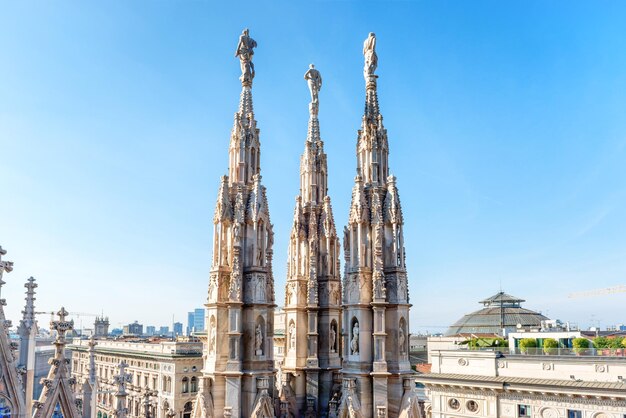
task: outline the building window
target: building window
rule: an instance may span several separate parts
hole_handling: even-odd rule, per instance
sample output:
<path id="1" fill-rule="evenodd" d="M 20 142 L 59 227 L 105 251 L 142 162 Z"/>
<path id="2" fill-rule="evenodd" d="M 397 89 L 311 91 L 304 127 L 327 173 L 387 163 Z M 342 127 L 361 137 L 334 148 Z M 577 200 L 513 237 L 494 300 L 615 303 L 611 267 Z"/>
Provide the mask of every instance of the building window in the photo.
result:
<path id="1" fill-rule="evenodd" d="M 191 391 L 192 393 L 196 393 L 198 389 L 197 388 L 197 384 L 198 380 L 195 376 L 191 378 Z"/>
<path id="2" fill-rule="evenodd" d="M 460 403 L 458 399 L 454 398 L 453 398 L 448 401 L 448 403 L 449 407 L 454 410 L 458 410 L 460 407 Z"/>
<path id="3" fill-rule="evenodd" d="M 473 413 L 478 412 L 479 408 L 479 406 L 477 402 L 473 400 L 471 400 L 466 403 L 466 407 L 468 411 Z"/>
<path id="4" fill-rule="evenodd" d="M 525 417 L 531 417 L 531 409 L 530 405 L 520 405 L 522 404 L 518 405 L 518 417 L 522 418 Z"/>
<path id="5" fill-rule="evenodd" d="M 4 398 L 0 398 L 0 417 L 3 418 L 10 418 L 11 416 L 11 410 L 9 405 L 6 399 Z"/>
<path id="6" fill-rule="evenodd" d="M 191 418 L 192 406 L 192 402 L 187 402 L 184 406 L 183 414 L 183 418 Z"/>
<path id="7" fill-rule="evenodd" d="M 568 410 L 567 418 L 582 418 L 582 411 L 578 410 Z"/>
<path id="8" fill-rule="evenodd" d="M 182 393 L 188 393 L 189 391 L 189 379 L 186 377 L 185 376 L 182 380 Z"/>

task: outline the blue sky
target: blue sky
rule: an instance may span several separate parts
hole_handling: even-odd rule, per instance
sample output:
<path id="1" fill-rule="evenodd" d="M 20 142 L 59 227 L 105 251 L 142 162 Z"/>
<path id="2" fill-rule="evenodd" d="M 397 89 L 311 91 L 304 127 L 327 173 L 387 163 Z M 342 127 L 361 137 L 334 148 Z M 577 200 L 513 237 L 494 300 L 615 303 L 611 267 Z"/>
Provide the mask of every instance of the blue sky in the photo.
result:
<path id="1" fill-rule="evenodd" d="M 478 307 L 477 301 L 502 289 L 528 300 L 525 306 L 584 326 L 622 323 L 624 294 L 568 300 L 568 293 L 626 283 L 626 27 L 623 23 L 626 5 L 619 2 L 318 2 L 303 4 L 259 1 L 236 6 L 226 2 L 112 2 L 2 2 L 0 8 L 0 243 L 16 266 L 3 289 L 8 316 L 16 322 L 23 303 L 23 282 L 32 274 L 39 281 L 37 308 L 46 311 L 65 305 L 69 311 L 108 314 L 114 327 L 135 320 L 156 325 L 186 320 L 185 312 L 205 302 L 210 262 L 213 212 L 220 175 L 226 172 L 229 134 L 240 91 L 239 66 L 234 54 L 238 34 L 247 26 L 256 40 L 254 102 L 262 143 L 261 165 L 276 234 L 275 269 L 277 300 L 283 301 L 287 243 L 298 186 L 299 159 L 306 135 L 309 93 L 302 75 L 312 61 L 325 77 L 320 97 L 320 121 L 329 161 L 329 187 L 338 226 L 346 223 L 355 168 L 355 141 L 363 109 L 362 42 L 371 30 L 378 36 L 380 104 L 391 145 L 390 166 L 397 179 L 403 206 L 412 309 L 411 331 L 437 331 Z"/>

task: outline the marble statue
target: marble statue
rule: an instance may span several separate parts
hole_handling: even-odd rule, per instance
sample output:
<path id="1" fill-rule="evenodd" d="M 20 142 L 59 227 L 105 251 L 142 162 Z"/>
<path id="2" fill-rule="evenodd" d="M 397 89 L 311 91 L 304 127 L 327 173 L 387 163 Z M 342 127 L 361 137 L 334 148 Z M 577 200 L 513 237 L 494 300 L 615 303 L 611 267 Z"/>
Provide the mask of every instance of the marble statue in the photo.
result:
<path id="1" fill-rule="evenodd" d="M 331 324 L 330 329 L 330 340 L 329 338 L 330 344 L 330 350 L 333 352 L 337 351 L 336 350 L 336 334 L 335 325 L 333 324 Z"/>
<path id="2" fill-rule="evenodd" d="M 263 343 L 263 334 L 261 326 L 261 324 L 258 324 L 256 328 L 255 335 L 255 346 L 256 354 L 259 355 L 263 355 L 263 351 L 262 347 Z"/>
<path id="3" fill-rule="evenodd" d="M 318 104 L 318 94 L 321 89 L 322 85 L 322 78 L 320 72 L 315 68 L 314 64 L 310 64 L 309 68 L 305 74 L 304 78 L 307 82 L 310 91 L 311 97 L 311 103 Z"/>
<path id="4" fill-rule="evenodd" d="M 377 63 L 378 59 L 375 49 L 376 45 L 376 38 L 374 33 L 370 32 L 367 39 L 364 41 L 363 52 L 365 58 L 364 75 L 366 80 L 370 77 L 375 77 L 374 73 L 377 67 Z"/>
<path id="5" fill-rule="evenodd" d="M 254 49 L 257 45 L 256 41 L 249 36 L 249 30 L 245 28 L 240 36 L 235 55 L 240 59 L 241 70 L 242 74 L 240 78 L 243 84 L 251 84 L 255 74 L 252 58 L 254 54 Z"/>
<path id="6" fill-rule="evenodd" d="M 294 349 L 296 344 L 296 339 L 295 324 L 292 322 L 289 327 L 289 345 L 290 349 Z"/>
<path id="7" fill-rule="evenodd" d="M 359 325 L 358 321 L 354 324 L 352 332 L 353 334 L 351 342 L 351 352 L 353 355 L 359 353 Z"/>
<path id="8" fill-rule="evenodd" d="M 216 328 L 214 323 L 212 321 L 211 325 L 210 338 L 209 352 L 212 353 L 215 351 L 216 341 Z"/>
<path id="9" fill-rule="evenodd" d="M 402 325 L 399 328 L 398 342 L 401 354 L 404 354 L 405 352 L 406 338 L 404 329 Z"/>

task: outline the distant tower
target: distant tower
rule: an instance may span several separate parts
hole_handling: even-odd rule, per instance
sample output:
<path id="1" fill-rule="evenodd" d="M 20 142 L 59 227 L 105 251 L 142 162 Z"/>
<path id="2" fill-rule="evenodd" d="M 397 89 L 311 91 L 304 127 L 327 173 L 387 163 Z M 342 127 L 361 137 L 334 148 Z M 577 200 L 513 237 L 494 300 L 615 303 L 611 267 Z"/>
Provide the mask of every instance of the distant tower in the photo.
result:
<path id="1" fill-rule="evenodd" d="M 320 73 L 312 65 L 305 75 L 311 91 L 310 115 L 308 125 L 308 133 L 300 165 L 300 192 L 297 198 L 288 252 L 288 259 L 285 310 L 285 327 L 286 331 L 282 385 L 291 385 L 295 394 L 295 412 L 290 402 L 282 401 L 282 409 L 288 408 L 294 416 L 314 416 L 327 414 L 333 383 L 333 374 L 341 369 L 340 347 L 341 317 L 341 286 L 339 269 L 340 245 L 336 232 L 328 189 L 327 158 L 320 135 L 318 115 L 319 104 L 318 95 L 322 82 Z M 291 393 L 291 387 L 280 392 L 287 394 Z"/>
<path id="2" fill-rule="evenodd" d="M 109 332 L 109 325 L 110 325 L 108 317 L 101 316 L 95 318 L 94 329 L 94 333 L 95 337 L 104 337 L 108 336 Z"/>
<path id="3" fill-rule="evenodd" d="M 11 321 L 7 320 L 4 313 L 5 299 L 0 299 L 0 375 L 2 378 L 2 397 L 0 401 L 4 401 L 4 405 L 10 407 L 10 417 L 23 418 L 30 415 L 30 411 L 26 410 L 24 391 L 19 374 L 14 352 L 17 347 L 11 342 L 8 334 L 8 330 L 11 326 Z M 8 261 L 3 261 L 2 258 L 7 252 L 0 246 L 0 290 L 5 283 L 3 280 L 3 274 L 13 271 L 13 263 Z M 19 371 L 24 372 L 23 367 Z M 32 379 L 29 384 L 32 386 Z"/>
<path id="4" fill-rule="evenodd" d="M 265 417 L 265 411 L 273 412 L 273 405 L 267 389 L 273 387 L 274 364 L 273 359 L 274 283 L 272 273 L 273 235 L 265 189 L 261 184 L 259 130 L 254 116 L 251 88 L 255 72 L 252 60 L 256 43 L 245 30 L 240 37 L 236 53 L 240 60 L 242 89 L 239 108 L 235 114 L 229 149 L 229 176 L 222 176 L 214 217 L 213 258 L 210 276 L 205 321 L 206 336 L 204 373 L 193 416 Z"/>
<path id="5" fill-rule="evenodd" d="M 395 178 L 389 174 L 388 157 L 389 150 L 387 135 L 379 109 L 377 94 L 377 77 L 374 73 L 377 66 L 377 58 L 375 49 L 376 39 L 372 32 L 364 43 L 366 94 L 365 109 L 357 141 L 357 173 L 353 190 L 348 226 L 344 230 L 345 269 L 343 311 L 343 368 L 344 386 L 340 412 L 350 409 L 360 411 L 363 417 L 398 417 L 401 400 L 406 389 L 403 380 L 411 377 L 412 373 L 408 357 L 409 303 L 403 232 L 403 217 Z"/>
<path id="6" fill-rule="evenodd" d="M 37 322 L 35 316 L 35 308 L 34 304 L 35 298 L 35 290 L 38 286 L 35 282 L 34 278 L 30 277 L 25 285 L 26 289 L 25 307 L 22 312 L 23 316 L 18 327 L 17 332 L 20 340 L 19 363 L 19 367 L 25 374 L 25 378 L 22 379 L 25 394 L 26 406 L 28 413 L 31 413 L 34 393 L 35 355 L 35 350 L 36 344 L 35 339 L 38 332 Z"/>

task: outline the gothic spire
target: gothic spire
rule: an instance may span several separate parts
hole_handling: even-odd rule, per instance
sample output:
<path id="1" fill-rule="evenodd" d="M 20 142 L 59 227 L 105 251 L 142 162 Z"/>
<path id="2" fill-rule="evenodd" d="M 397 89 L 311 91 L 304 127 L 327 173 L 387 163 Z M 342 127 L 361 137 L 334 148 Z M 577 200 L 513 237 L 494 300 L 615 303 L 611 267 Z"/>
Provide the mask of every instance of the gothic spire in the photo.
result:
<path id="1" fill-rule="evenodd" d="M 65 335 L 68 331 L 72 331 L 74 322 L 66 319 L 69 314 L 63 306 L 58 313 L 58 320 L 50 322 L 50 329 L 56 331 L 57 335 L 54 342 L 55 348 L 55 353 L 53 358 L 48 361 L 51 367 L 47 377 L 41 380 L 43 386 L 43 390 L 38 401 L 34 404 L 35 410 L 32 418 L 42 418 L 54 416 L 55 413 L 61 413 L 64 418 L 80 418 L 81 415 L 78 410 L 73 388 L 76 383 L 76 379 L 72 377 L 69 369 L 70 359 L 65 357 L 65 347 L 67 343 Z"/>
<path id="2" fill-rule="evenodd" d="M 29 329 L 35 325 L 35 309 L 34 303 L 35 299 L 35 289 L 39 286 L 35 283 L 35 279 L 31 276 L 23 287 L 27 288 L 25 301 L 26 300 L 25 308 L 22 312 L 23 316 L 22 320 L 21 320 L 19 325 Z"/>
<path id="3" fill-rule="evenodd" d="M 248 185 L 252 183 L 254 176 L 260 173 L 260 154 L 259 131 L 256 127 L 256 122 L 254 115 L 251 87 L 255 72 L 252 60 L 257 43 L 249 35 L 249 30 L 245 28 L 239 39 L 235 56 L 239 58 L 242 73 L 240 77 L 242 88 L 239 107 L 234 117 L 234 123 L 231 135 L 229 154 L 229 180 L 231 185 L 235 183 Z"/>
<path id="4" fill-rule="evenodd" d="M 114 394 L 116 408 L 113 413 L 117 418 L 126 418 L 128 411 L 126 397 L 127 399 L 128 393 L 126 390 L 126 384 L 132 382 L 132 375 L 126 372 L 128 364 L 123 361 L 118 364 L 119 373 L 113 377 L 111 383 L 116 386 L 116 390 Z"/>
<path id="5" fill-rule="evenodd" d="M 364 68 L 364 76 L 366 84 L 366 94 L 364 114 L 362 120 L 361 128 L 358 132 L 357 151 L 357 165 L 366 187 L 373 186 L 381 186 L 385 184 L 388 174 L 388 149 L 387 132 L 383 125 L 383 119 L 379 108 L 377 92 L 377 80 L 378 76 L 374 73 L 377 67 L 378 59 L 376 52 L 376 38 L 374 33 L 370 33 L 364 43 L 363 52 L 365 61 Z"/>
<path id="6" fill-rule="evenodd" d="M 6 319 L 4 311 L 4 306 L 6 306 L 6 299 L 0 299 L 0 377 L 3 377 L 2 381 L 4 386 L 3 394 L 9 398 L 10 403 L 13 407 L 10 415 L 20 418 L 24 418 L 26 414 L 25 398 L 20 376 L 16 364 L 14 351 L 16 347 L 11 342 L 7 331 L 11 326 L 11 321 Z M 13 271 L 13 263 L 9 261 L 3 261 L 2 256 L 6 255 L 6 251 L 0 245 L 0 290 L 5 283 L 3 279 L 3 274 Z"/>

